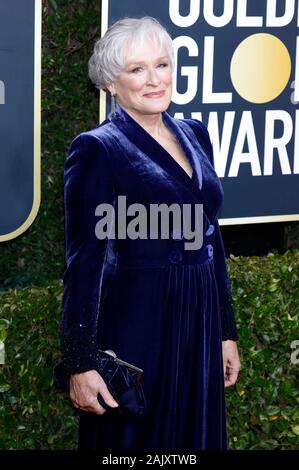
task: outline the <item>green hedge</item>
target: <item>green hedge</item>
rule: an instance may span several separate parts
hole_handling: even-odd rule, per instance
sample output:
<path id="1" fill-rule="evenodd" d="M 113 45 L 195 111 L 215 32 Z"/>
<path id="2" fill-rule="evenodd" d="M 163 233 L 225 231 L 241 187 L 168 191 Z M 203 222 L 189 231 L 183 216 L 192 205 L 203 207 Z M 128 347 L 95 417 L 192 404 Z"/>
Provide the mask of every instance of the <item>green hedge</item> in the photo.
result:
<path id="1" fill-rule="evenodd" d="M 299 250 L 289 250 L 284 255 L 270 254 L 265 257 L 237 257 L 229 262 L 231 276 L 234 305 L 238 320 L 240 335 L 239 347 L 241 355 L 242 368 L 236 388 L 227 390 L 228 423 L 231 447 L 235 449 L 299 449 L 299 391 L 298 387 L 299 365 L 291 364 L 291 343 L 299 338 Z"/>
<path id="2" fill-rule="evenodd" d="M 4 317 L 11 321 L 6 342 L 6 365 L 0 369 L 0 422 L 0 449 L 72 449 L 75 445 L 75 432 L 76 422 L 73 410 L 68 399 L 61 394 L 53 387 L 52 374 L 52 368 L 59 355 L 59 321 L 61 313 L 61 301 L 62 281 L 57 281 L 46 287 L 26 287 L 20 290 L 12 289 L 5 293 L 0 294 L 0 317 Z"/>
<path id="3" fill-rule="evenodd" d="M 299 365 L 291 364 L 291 342 L 299 338 L 299 274 L 299 250 L 291 250 L 282 255 L 270 254 L 265 257 L 238 257 L 228 260 L 234 303 L 240 334 L 239 346 L 242 364 L 239 381 L 236 386 L 226 390 L 230 449 L 298 449 L 299 423 L 299 392 L 298 387 Z M 61 309 L 62 282 L 56 281 L 45 287 L 26 287 L 19 290 L 13 289 L 0 295 L 0 316 L 11 321 L 6 341 L 7 363 L 2 369 L 0 381 L 0 449 L 71 449 L 76 447 L 76 419 L 68 399 L 52 387 L 52 367 L 59 354 L 59 325 Z"/>

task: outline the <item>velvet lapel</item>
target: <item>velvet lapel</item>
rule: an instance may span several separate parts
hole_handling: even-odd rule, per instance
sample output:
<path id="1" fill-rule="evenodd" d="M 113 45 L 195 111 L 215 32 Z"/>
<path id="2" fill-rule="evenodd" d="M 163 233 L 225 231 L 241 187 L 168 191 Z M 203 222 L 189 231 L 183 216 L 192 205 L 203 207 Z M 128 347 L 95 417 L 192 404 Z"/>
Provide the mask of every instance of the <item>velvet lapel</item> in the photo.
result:
<path id="1" fill-rule="evenodd" d="M 150 155 L 147 152 L 147 156 L 165 170 L 169 174 L 177 180 L 178 180 L 201 201 L 202 199 L 201 189 L 202 183 L 202 173 L 198 157 L 194 154 L 194 150 L 189 140 L 175 119 L 170 116 L 166 111 L 162 113 L 163 120 L 169 128 L 173 131 L 186 155 L 189 160 L 193 170 L 192 178 L 190 178 L 186 172 L 164 148 L 141 126 L 121 107 L 117 104 L 115 116 L 109 113 L 108 120 L 117 125 L 118 129 L 123 132 L 130 141 L 143 152 L 146 142 L 151 149 Z"/>
<path id="2" fill-rule="evenodd" d="M 193 172 L 191 180 L 191 184 L 196 192 L 197 190 L 202 188 L 202 171 L 200 163 L 197 156 L 195 155 L 195 151 L 190 141 L 184 132 L 179 125 L 179 121 L 173 118 L 166 112 L 162 113 L 163 119 L 166 124 L 173 132 L 176 136 L 181 146 L 190 162 L 193 169 Z M 175 163 L 183 172 L 187 177 L 188 183 L 190 183 L 190 178 L 186 173 L 180 166 L 173 158 L 172 156 L 168 154 Z"/>

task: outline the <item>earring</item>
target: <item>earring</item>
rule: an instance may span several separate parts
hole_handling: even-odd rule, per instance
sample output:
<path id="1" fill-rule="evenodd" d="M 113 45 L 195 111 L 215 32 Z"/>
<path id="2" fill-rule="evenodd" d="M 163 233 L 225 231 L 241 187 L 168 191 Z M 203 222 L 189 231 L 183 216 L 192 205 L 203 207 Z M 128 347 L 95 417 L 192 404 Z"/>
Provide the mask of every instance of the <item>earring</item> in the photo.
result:
<path id="1" fill-rule="evenodd" d="M 115 115 L 115 110 L 116 106 L 115 99 L 115 94 L 112 94 L 111 92 L 111 112 L 114 117 Z"/>

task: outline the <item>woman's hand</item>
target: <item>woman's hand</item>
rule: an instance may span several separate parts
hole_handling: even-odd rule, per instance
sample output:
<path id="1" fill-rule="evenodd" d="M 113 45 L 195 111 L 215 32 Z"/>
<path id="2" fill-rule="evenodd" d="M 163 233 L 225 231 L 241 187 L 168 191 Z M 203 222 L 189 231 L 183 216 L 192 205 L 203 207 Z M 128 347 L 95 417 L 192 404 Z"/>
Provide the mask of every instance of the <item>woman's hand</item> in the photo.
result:
<path id="1" fill-rule="evenodd" d="M 106 384 L 100 374 L 95 370 L 91 370 L 83 373 L 71 375 L 70 382 L 70 397 L 75 408 L 79 408 L 85 411 L 94 413 L 101 415 L 107 411 L 99 403 L 97 397 L 99 393 L 107 404 L 113 407 L 119 406 L 117 402 L 113 398 L 108 389 Z"/>
<path id="2" fill-rule="evenodd" d="M 226 388 L 233 385 L 236 383 L 241 365 L 240 362 L 238 350 L 236 342 L 231 340 L 226 340 L 222 342 L 223 362 L 224 376 L 224 382 Z"/>

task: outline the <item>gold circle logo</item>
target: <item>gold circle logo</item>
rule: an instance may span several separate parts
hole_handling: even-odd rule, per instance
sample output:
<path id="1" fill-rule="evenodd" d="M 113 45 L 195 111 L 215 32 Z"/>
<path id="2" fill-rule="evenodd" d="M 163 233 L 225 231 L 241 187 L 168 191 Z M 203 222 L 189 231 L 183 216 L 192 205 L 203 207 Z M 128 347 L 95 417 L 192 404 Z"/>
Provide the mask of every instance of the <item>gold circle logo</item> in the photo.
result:
<path id="1" fill-rule="evenodd" d="M 247 101 L 258 104 L 270 102 L 279 96 L 285 88 L 289 80 L 291 72 L 291 58 L 288 50 L 282 41 L 273 35 L 264 33 L 251 35 L 241 42 L 235 50 L 231 61 L 230 72 L 233 85 L 238 94 Z"/>

